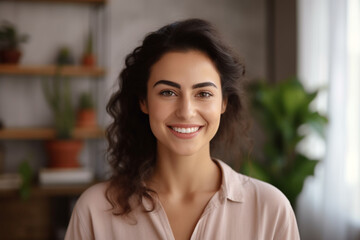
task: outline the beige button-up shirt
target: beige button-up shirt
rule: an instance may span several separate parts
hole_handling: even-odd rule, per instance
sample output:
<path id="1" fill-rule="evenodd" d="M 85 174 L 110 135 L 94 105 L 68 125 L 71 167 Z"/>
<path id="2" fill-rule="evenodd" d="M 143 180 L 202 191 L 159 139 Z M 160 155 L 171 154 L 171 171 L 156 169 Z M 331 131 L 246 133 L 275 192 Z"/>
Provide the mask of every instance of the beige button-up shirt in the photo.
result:
<path id="1" fill-rule="evenodd" d="M 191 240 L 271 240 L 296 240 L 300 239 L 295 217 L 291 206 L 285 196 L 273 186 L 255 179 L 242 175 L 234 171 L 222 161 L 217 160 L 222 170 L 222 184 L 220 189 L 209 201 L 192 234 Z M 140 205 L 132 211 L 133 218 L 116 216 L 109 210 L 111 206 L 105 197 L 106 183 L 100 183 L 86 190 L 79 199 L 74 209 L 66 234 L 65 240 L 95 239 L 102 240 L 133 240 L 158 240 L 175 240 L 165 212 L 160 203 L 155 210 L 149 213 L 144 212 Z M 144 202 L 146 209 L 149 202 Z"/>

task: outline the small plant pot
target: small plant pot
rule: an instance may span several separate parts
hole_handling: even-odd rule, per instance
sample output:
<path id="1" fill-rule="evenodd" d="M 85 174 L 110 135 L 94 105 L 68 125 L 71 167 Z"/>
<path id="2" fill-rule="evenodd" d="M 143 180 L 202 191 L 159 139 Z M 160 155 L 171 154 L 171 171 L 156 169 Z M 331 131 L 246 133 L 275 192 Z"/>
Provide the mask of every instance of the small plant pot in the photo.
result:
<path id="1" fill-rule="evenodd" d="M 49 160 L 48 164 L 50 168 L 76 168 L 80 166 L 78 159 L 78 156 L 83 146 L 83 142 L 79 140 L 51 140 L 47 142 L 46 143 L 46 148 L 49 159 Z"/>
<path id="2" fill-rule="evenodd" d="M 96 115 L 96 114 L 95 110 L 91 109 L 84 109 L 78 111 L 77 116 L 76 126 L 80 128 L 93 128 L 97 126 Z"/>
<path id="3" fill-rule="evenodd" d="M 13 50 L 2 50 L 1 53 L 1 58 L 3 63 L 12 64 L 18 64 L 20 60 L 21 56 L 22 55 L 20 51 L 15 49 L 11 49 Z"/>
<path id="4" fill-rule="evenodd" d="M 96 64 L 96 57 L 94 55 L 90 54 L 85 54 L 82 59 L 82 65 L 85 66 L 90 67 L 94 67 Z"/>

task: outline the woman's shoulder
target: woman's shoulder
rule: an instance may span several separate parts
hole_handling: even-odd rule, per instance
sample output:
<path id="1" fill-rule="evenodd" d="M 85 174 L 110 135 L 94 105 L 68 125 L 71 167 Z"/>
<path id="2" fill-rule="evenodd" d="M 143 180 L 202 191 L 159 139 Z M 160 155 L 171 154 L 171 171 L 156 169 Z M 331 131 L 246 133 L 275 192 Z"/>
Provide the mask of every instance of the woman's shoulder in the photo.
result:
<path id="1" fill-rule="evenodd" d="M 106 190 L 109 184 L 108 182 L 102 182 L 91 186 L 83 192 L 77 201 L 76 206 L 77 209 L 82 211 L 86 210 L 87 211 L 100 208 L 105 209 L 109 209 L 110 205 L 106 198 Z"/>
<path id="2" fill-rule="evenodd" d="M 107 188 L 109 184 L 109 182 L 105 181 L 107 182 L 100 182 L 93 185 L 88 188 L 83 192 L 81 196 L 83 197 L 91 196 L 95 196 L 99 194 L 105 194 Z"/>
<path id="3" fill-rule="evenodd" d="M 104 182 L 93 185 L 83 192 L 77 201 L 73 210 L 70 222 L 67 231 L 65 239 L 95 239 L 94 233 L 93 224 L 97 225 L 102 226 L 103 223 L 108 223 L 111 215 L 109 204 L 106 198 L 106 191 L 108 183 Z"/>
<path id="4" fill-rule="evenodd" d="M 244 204 L 250 209 L 252 209 L 262 216 L 263 220 L 264 221 L 269 223 L 273 222 L 274 224 L 276 221 L 278 226 L 285 225 L 281 229 L 295 228 L 294 232 L 298 232 L 297 231 L 295 216 L 293 208 L 286 196 L 276 187 L 266 182 L 247 176 L 238 173 L 238 177 L 242 183 L 242 189 L 244 196 Z M 278 230 L 281 232 L 283 230 Z"/>
<path id="5" fill-rule="evenodd" d="M 287 208 L 291 208 L 291 207 L 290 203 L 285 195 L 279 189 L 272 185 L 266 182 L 247 176 L 240 174 L 239 173 L 240 177 L 244 179 L 244 183 L 243 185 L 244 189 L 248 194 L 249 201 L 251 199 L 256 199 L 261 200 L 260 202 L 265 205 L 269 205 L 275 207 L 277 206 L 280 207 L 282 206 Z"/>
<path id="6" fill-rule="evenodd" d="M 221 163 L 224 175 L 223 181 L 224 181 L 227 197 L 233 202 L 237 202 L 241 204 L 229 204 L 232 212 L 236 213 L 237 216 L 249 220 L 252 216 L 254 221 L 257 221 L 258 227 L 263 229 L 262 233 L 267 233 L 273 239 L 299 239 L 295 215 L 291 205 L 287 198 L 279 189 L 268 183 L 262 181 L 242 174 L 235 171 L 227 165 L 223 163 Z"/>
<path id="7" fill-rule="evenodd" d="M 285 195 L 276 187 L 266 182 L 244 175 L 235 171 L 229 166 L 223 162 L 220 162 L 224 175 L 224 180 L 226 183 L 229 192 L 233 193 L 233 195 L 239 196 L 238 198 L 245 202 L 254 202 L 255 200 L 262 204 L 271 205 L 280 205 L 288 207 L 291 205 Z"/>

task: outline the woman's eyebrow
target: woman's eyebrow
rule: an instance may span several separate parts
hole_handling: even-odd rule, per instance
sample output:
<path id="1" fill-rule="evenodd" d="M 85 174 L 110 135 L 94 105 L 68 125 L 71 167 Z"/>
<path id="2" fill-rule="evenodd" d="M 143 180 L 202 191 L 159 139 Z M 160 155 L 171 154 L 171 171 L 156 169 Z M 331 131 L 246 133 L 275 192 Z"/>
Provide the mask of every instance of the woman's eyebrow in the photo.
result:
<path id="1" fill-rule="evenodd" d="M 193 89 L 198 88 L 200 88 L 210 86 L 217 88 L 217 87 L 214 83 L 210 82 L 201 82 L 203 83 L 199 83 L 192 86 Z"/>
<path id="2" fill-rule="evenodd" d="M 167 80 L 160 80 L 156 82 L 153 86 L 154 87 L 160 84 L 163 84 L 171 86 L 176 88 L 181 89 L 181 86 L 177 83 Z"/>
<path id="3" fill-rule="evenodd" d="M 160 80 L 156 82 L 153 86 L 154 87 L 160 84 L 163 84 L 171 86 L 176 88 L 181 89 L 181 85 L 177 83 L 167 80 Z M 205 87 L 210 86 L 217 88 L 217 87 L 214 83 L 210 82 L 201 82 L 203 83 L 194 84 L 192 87 L 193 89 Z"/>

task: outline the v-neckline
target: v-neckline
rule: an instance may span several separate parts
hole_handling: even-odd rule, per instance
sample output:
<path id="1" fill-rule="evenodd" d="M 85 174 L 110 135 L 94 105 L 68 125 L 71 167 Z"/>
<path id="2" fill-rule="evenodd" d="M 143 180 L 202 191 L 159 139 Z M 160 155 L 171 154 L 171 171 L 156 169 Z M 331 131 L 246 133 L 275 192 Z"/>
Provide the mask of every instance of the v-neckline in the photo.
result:
<path id="1" fill-rule="evenodd" d="M 200 227 L 200 223 L 203 218 L 214 208 L 217 207 L 220 202 L 219 196 L 220 189 L 216 192 L 215 192 L 206 205 L 192 232 L 189 240 L 197 239 L 195 237 L 195 236 L 197 232 L 196 230 Z M 157 199 L 158 208 L 159 208 L 157 211 L 159 215 L 160 220 L 163 225 L 164 228 L 167 236 L 167 238 L 171 238 L 171 240 L 176 240 L 168 217 L 164 207 L 163 206 L 160 200 L 161 199 Z"/>

